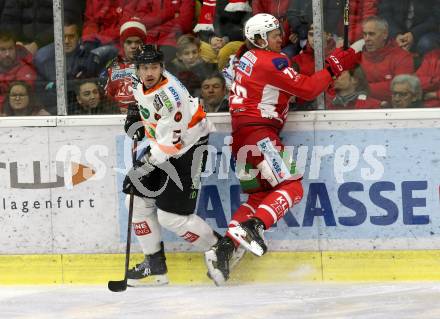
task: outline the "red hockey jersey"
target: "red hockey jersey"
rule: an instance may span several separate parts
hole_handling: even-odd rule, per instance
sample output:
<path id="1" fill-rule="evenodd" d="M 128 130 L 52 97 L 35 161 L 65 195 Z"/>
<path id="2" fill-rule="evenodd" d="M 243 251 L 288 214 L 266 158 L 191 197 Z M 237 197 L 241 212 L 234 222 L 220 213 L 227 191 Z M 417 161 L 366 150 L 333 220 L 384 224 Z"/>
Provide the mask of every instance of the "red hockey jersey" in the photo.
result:
<path id="1" fill-rule="evenodd" d="M 135 64 L 124 60 L 121 56 L 115 59 L 107 69 L 105 75 L 107 78 L 105 88 L 105 93 L 111 100 L 115 101 L 120 108 L 124 109 L 128 108 L 128 104 L 135 103 L 135 99 L 133 95 L 132 79 L 136 72 Z"/>
<path id="2" fill-rule="evenodd" d="M 252 49 L 244 54 L 240 59 L 235 69 L 235 78 L 231 88 L 229 101 L 233 132 L 246 125 L 271 125 L 281 130 L 287 117 L 289 100 L 293 95 L 306 100 L 313 100 L 333 82 L 330 73 L 325 69 L 310 76 L 300 74 L 291 68 L 288 58 L 284 55 L 271 51 L 259 49 Z"/>

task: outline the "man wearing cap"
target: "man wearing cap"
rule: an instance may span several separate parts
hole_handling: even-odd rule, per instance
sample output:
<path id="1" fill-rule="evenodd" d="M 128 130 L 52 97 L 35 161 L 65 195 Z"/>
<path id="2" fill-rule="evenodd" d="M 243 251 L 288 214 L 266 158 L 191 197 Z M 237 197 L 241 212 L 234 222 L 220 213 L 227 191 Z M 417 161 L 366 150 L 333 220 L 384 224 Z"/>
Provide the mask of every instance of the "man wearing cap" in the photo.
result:
<path id="1" fill-rule="evenodd" d="M 108 97 L 116 102 L 120 109 L 121 113 L 126 113 L 129 105 L 136 102 L 135 101 L 132 90 L 132 77 L 135 73 L 136 69 L 134 62 L 134 55 L 136 51 L 146 40 L 146 28 L 139 18 L 133 17 L 121 25 L 120 30 L 120 54 L 108 64 L 108 67 L 102 75 L 106 83 L 105 86 L 105 92 Z"/>

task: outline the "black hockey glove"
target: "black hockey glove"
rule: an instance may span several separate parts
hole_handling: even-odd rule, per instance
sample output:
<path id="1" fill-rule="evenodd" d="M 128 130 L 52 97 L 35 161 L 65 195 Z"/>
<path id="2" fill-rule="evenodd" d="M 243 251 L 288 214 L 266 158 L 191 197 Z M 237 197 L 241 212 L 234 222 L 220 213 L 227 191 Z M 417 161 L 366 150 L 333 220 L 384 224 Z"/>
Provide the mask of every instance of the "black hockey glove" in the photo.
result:
<path id="1" fill-rule="evenodd" d="M 124 129 L 128 136 L 133 139 L 135 134 L 140 142 L 145 136 L 145 131 L 144 126 L 142 123 L 142 119 L 140 115 L 139 110 L 136 104 L 134 103 L 133 103 L 128 106 L 128 110 L 124 126 Z"/>
<path id="2" fill-rule="evenodd" d="M 141 175 L 139 176 L 145 176 L 150 174 L 156 167 L 152 164 L 150 163 L 148 154 L 147 156 L 146 154 L 141 160 L 136 160 L 133 166 L 133 169 Z"/>
<path id="3" fill-rule="evenodd" d="M 148 154 L 140 160 L 136 160 L 132 167 L 126 176 L 123 183 L 123 189 L 122 189 L 124 193 L 129 194 L 132 186 L 136 189 L 136 183 L 132 181 L 136 180 L 140 183 L 148 177 L 156 168 L 153 164 L 150 163 L 148 159 Z"/>

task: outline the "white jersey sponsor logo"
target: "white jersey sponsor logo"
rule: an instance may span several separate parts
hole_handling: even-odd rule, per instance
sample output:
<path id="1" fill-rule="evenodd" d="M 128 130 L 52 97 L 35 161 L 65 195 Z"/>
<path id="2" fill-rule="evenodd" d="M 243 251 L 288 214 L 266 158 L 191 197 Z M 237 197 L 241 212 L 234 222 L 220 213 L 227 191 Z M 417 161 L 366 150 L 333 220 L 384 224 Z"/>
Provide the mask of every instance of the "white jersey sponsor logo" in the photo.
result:
<path id="1" fill-rule="evenodd" d="M 277 179 L 279 183 L 290 178 L 291 176 L 290 172 L 280 155 L 269 138 L 264 138 L 257 143 L 258 146 L 265 159 L 270 166 Z"/>
<path id="2" fill-rule="evenodd" d="M 131 80 L 132 75 L 135 74 L 135 70 L 131 68 L 125 68 L 127 69 L 116 70 L 112 70 L 111 79 L 113 81 L 124 78 L 130 77 Z"/>

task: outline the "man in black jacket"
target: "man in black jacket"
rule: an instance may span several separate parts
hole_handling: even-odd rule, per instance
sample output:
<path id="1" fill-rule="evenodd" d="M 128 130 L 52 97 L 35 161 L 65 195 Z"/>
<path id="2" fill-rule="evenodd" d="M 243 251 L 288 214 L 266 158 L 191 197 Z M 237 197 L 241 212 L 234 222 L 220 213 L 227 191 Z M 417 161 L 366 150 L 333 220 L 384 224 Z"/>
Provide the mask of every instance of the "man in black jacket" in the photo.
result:
<path id="1" fill-rule="evenodd" d="M 103 68 L 106 61 L 101 61 L 99 57 L 83 46 L 80 41 L 80 26 L 78 22 L 70 21 L 66 18 L 64 28 L 64 49 L 66 56 L 66 77 L 68 81 L 68 101 L 69 105 L 73 105 L 76 100 L 72 81 L 80 79 L 91 78 L 97 78 L 99 73 Z M 53 43 L 38 50 L 34 56 L 34 64 L 37 70 L 37 91 L 43 103 L 51 114 L 56 114 L 56 89 L 55 85 L 56 81 L 55 64 L 55 48 Z"/>
<path id="2" fill-rule="evenodd" d="M 47 45 L 53 41 L 53 0 L 2 0 L 0 4 L 0 29 L 13 33 L 17 41 L 21 43 L 33 54 L 40 48 Z M 81 20 L 85 9 L 85 0 L 64 0 L 64 16 L 72 19 Z"/>
<path id="3" fill-rule="evenodd" d="M 390 36 L 395 39 L 399 46 L 408 51 L 414 51 L 422 55 L 435 48 L 440 46 L 440 35 L 439 31 L 440 11 L 440 0 L 426 0 L 422 1 L 406 0 L 383 0 L 379 2 L 379 15 L 388 21 L 389 26 Z"/>
<path id="4" fill-rule="evenodd" d="M 287 20 L 291 29 L 298 37 L 301 47 L 305 45 L 307 38 L 307 34 L 310 27 L 313 23 L 313 18 L 312 1 L 306 0 L 294 0 L 290 2 L 287 14 Z M 341 31 L 343 8 L 343 1 L 337 1 L 323 0 L 324 29 L 331 34 L 341 35 Z"/>

